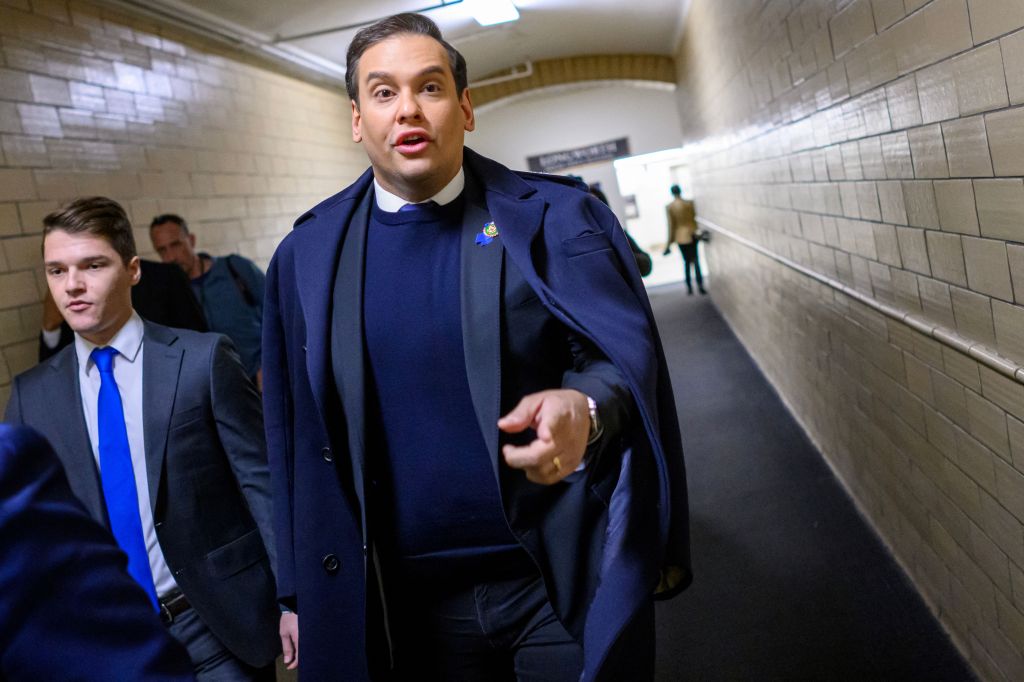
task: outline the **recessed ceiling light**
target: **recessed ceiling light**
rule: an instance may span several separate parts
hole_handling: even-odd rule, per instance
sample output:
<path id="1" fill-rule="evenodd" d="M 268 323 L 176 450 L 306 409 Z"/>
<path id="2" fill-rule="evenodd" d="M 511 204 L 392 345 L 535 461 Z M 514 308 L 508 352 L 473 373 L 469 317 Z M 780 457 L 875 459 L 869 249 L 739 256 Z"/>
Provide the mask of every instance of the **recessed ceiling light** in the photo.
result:
<path id="1" fill-rule="evenodd" d="M 519 19 L 519 12 L 511 0 L 464 0 L 473 18 L 482 26 L 487 26 L 512 21 Z"/>

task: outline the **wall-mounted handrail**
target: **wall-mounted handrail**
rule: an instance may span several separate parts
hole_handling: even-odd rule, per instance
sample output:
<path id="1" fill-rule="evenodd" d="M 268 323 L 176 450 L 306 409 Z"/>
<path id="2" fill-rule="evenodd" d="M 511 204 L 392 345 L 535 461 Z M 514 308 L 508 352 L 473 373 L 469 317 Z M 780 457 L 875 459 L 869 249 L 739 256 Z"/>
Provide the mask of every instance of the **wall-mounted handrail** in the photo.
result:
<path id="1" fill-rule="evenodd" d="M 779 263 L 837 291 L 890 318 L 899 321 L 942 344 L 968 356 L 995 371 L 1024 385 L 1024 367 L 999 355 L 998 351 L 978 342 L 965 338 L 956 331 L 935 323 L 919 315 L 895 307 L 880 301 L 839 281 L 804 266 L 724 227 L 703 218 L 697 218 L 697 222 L 703 227 L 737 242 Z"/>

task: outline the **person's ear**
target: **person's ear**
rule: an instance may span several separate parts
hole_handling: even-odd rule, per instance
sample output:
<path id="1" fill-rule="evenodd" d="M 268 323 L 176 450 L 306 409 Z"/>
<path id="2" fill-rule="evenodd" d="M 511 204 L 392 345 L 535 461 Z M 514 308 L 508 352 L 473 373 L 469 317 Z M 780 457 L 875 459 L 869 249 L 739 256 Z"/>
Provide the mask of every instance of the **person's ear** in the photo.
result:
<path id="1" fill-rule="evenodd" d="M 460 108 L 464 115 L 465 121 L 464 130 L 467 132 L 472 132 L 475 128 L 475 121 L 469 89 L 467 86 L 460 97 Z"/>
<path id="2" fill-rule="evenodd" d="M 351 100 L 352 114 L 352 138 L 355 143 L 360 143 L 362 138 L 361 131 L 361 117 L 358 104 L 355 100 Z"/>
<path id="3" fill-rule="evenodd" d="M 127 268 L 130 278 L 131 286 L 135 286 L 141 279 L 141 262 L 140 257 L 134 256 L 128 263 Z"/>

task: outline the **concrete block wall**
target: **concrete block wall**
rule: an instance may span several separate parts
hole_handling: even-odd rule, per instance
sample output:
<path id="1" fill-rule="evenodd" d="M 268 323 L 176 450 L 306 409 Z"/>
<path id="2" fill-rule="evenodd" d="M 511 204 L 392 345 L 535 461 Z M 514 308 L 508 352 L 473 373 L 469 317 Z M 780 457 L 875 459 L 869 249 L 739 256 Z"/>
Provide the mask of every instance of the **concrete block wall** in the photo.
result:
<path id="1" fill-rule="evenodd" d="M 1024 383 L 1007 375 L 1024 362 L 1024 4 L 1018 0 L 694 0 L 678 54 L 680 110 L 698 214 L 768 253 L 720 233 L 710 245 L 713 298 L 983 680 L 1024 680 Z M 785 259 L 806 269 L 803 273 L 777 259 Z M 827 282 L 852 288 L 854 297 Z M 975 357 L 956 350 L 974 347 Z"/>
<path id="2" fill-rule="evenodd" d="M 188 219 L 201 248 L 215 254 L 239 252 L 265 267 L 278 243 L 299 213 L 348 184 L 368 166 L 364 152 L 351 141 L 349 102 L 342 89 L 327 90 L 284 75 L 250 57 L 170 26 L 80 0 L 0 0 L 0 414 L 6 404 L 13 376 L 34 364 L 44 284 L 40 254 L 41 217 L 76 196 L 101 194 L 123 203 L 135 225 L 140 253 L 153 258 L 147 227 L 154 214 L 176 211 Z"/>

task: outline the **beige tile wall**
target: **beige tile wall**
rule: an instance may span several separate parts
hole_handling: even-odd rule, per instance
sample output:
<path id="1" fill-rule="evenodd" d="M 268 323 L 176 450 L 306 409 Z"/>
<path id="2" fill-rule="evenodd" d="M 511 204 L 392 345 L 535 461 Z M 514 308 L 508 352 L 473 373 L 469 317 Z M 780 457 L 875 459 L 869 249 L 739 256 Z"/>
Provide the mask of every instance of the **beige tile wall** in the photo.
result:
<path id="1" fill-rule="evenodd" d="M 1018 364 L 1024 363 L 1024 72 L 1024 4 L 1019 0 L 694 0 L 677 59 L 680 75 L 678 95 L 698 215 L 892 307 L 927 319 Z M 1024 680 L 1024 386 L 925 335 L 722 235 L 710 247 L 713 299 L 883 536 L 979 674 L 985 680 Z"/>
<path id="2" fill-rule="evenodd" d="M 125 205 L 136 227 L 137 242 L 144 255 L 153 256 L 147 230 L 150 219 L 160 212 L 178 212 L 189 220 L 202 248 L 215 253 L 240 252 L 265 267 L 276 245 L 299 213 L 349 183 L 367 166 L 365 155 L 351 140 L 349 104 L 345 95 L 282 75 L 252 59 L 176 29 L 78 0 L 0 0 L 0 414 L 6 402 L 12 377 L 35 363 L 41 296 L 45 288 L 39 259 L 41 218 L 63 202 L 85 193 L 109 195 Z"/>

